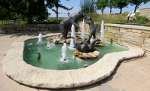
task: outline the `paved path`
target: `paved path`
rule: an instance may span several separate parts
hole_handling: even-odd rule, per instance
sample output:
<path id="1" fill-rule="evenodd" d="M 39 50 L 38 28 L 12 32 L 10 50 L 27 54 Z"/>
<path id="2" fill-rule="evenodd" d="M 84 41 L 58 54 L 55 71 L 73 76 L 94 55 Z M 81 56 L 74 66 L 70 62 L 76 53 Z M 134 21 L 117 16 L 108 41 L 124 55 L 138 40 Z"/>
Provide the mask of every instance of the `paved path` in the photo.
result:
<path id="1" fill-rule="evenodd" d="M 0 91 L 149 91 L 150 89 L 150 55 L 148 52 L 146 56 L 142 58 L 129 60 L 122 63 L 119 67 L 117 71 L 112 77 L 105 81 L 104 82 L 95 84 L 91 86 L 74 89 L 62 90 L 43 90 L 31 88 L 21 85 L 11 80 L 7 77 L 6 77 L 2 71 L 1 64 L 0 65 Z M 8 49 L 9 50 L 11 47 L 11 43 L 17 39 L 20 38 L 28 37 L 26 36 L 22 36 L 4 35 L 0 35 L 0 63 L 5 55 L 6 55 Z"/>

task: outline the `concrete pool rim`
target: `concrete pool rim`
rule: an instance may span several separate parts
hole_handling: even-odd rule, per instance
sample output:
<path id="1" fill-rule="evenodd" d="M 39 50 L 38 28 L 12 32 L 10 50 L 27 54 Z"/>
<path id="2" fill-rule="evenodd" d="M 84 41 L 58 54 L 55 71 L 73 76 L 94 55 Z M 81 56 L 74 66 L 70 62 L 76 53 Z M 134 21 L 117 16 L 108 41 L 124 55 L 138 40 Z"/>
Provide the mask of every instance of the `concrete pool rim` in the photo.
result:
<path id="1" fill-rule="evenodd" d="M 40 88 L 50 88 L 55 89 L 64 88 L 68 88 L 79 87 L 89 85 L 101 80 L 102 80 L 107 77 L 108 77 L 112 74 L 118 63 L 126 59 L 128 59 L 136 57 L 140 57 L 144 55 L 144 51 L 141 48 L 137 47 L 132 47 L 130 46 L 128 51 L 117 52 L 111 53 L 105 55 L 95 63 L 85 68 L 69 70 L 49 70 L 36 67 L 33 66 L 28 64 L 23 60 L 23 56 L 24 42 L 26 39 L 22 40 L 15 41 L 12 45 L 12 48 L 10 49 L 2 62 L 3 68 L 4 73 L 9 77 L 17 82 L 28 86 Z"/>

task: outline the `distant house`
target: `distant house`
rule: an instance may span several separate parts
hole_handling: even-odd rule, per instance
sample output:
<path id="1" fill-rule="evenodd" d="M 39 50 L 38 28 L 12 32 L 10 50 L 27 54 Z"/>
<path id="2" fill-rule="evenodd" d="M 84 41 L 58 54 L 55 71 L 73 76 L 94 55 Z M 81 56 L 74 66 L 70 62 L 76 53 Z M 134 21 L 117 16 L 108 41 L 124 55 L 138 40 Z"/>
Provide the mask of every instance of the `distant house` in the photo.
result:
<path id="1" fill-rule="evenodd" d="M 150 20 L 150 8 L 142 8 L 144 9 L 140 9 L 140 14 L 141 16 L 145 16 L 146 17 Z"/>

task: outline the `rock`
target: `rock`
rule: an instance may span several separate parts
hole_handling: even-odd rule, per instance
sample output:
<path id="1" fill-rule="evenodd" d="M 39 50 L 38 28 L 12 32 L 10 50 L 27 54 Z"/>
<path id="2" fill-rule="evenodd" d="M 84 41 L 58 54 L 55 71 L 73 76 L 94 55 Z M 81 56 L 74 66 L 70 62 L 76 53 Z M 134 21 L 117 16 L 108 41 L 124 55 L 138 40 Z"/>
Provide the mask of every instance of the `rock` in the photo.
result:
<path id="1" fill-rule="evenodd" d="M 97 51 L 94 51 L 93 53 L 94 55 L 98 55 L 101 54 Z"/>
<path id="2" fill-rule="evenodd" d="M 77 50 L 75 52 L 75 56 L 83 59 L 91 59 L 96 58 L 101 54 L 97 51 L 86 53 L 81 52 Z"/>

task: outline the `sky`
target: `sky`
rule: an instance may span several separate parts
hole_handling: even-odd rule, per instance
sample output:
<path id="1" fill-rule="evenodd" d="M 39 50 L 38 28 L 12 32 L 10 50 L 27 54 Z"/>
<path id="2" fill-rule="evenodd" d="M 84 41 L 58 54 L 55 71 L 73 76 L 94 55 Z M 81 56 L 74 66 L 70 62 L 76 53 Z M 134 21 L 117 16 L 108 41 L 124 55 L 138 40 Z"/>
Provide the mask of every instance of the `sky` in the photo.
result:
<path id="1" fill-rule="evenodd" d="M 70 1 L 66 0 L 61 0 L 61 5 L 62 3 L 65 7 L 66 6 L 70 8 L 73 7 L 73 8 L 70 12 L 69 10 L 70 14 L 78 13 L 76 12 L 80 11 L 80 0 L 68 0 Z M 134 5 L 130 6 L 132 5 L 128 5 L 127 7 L 123 8 L 123 12 L 129 12 L 133 11 L 135 6 Z M 60 12 L 59 16 L 62 17 L 67 17 L 68 15 L 67 16 L 68 11 L 61 9 L 59 9 L 59 14 Z M 142 8 L 150 8 L 150 2 L 146 3 L 148 4 L 141 4 L 139 8 L 141 9 Z M 50 17 L 55 17 L 56 16 L 55 13 L 50 10 L 47 10 L 51 13 Z M 114 13 L 118 13 L 119 11 L 119 9 L 113 9 L 112 12 Z M 109 8 L 105 8 L 104 13 L 109 13 Z M 98 13 L 101 11 L 97 11 Z"/>

